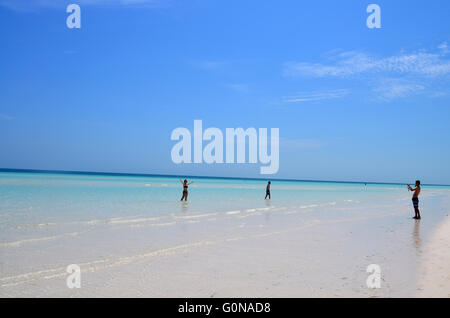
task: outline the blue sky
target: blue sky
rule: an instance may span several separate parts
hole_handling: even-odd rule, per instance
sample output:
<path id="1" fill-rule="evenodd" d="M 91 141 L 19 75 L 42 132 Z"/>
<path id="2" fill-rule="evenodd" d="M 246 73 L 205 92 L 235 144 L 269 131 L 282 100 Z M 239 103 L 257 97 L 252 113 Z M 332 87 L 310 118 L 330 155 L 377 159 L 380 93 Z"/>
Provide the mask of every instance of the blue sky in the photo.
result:
<path id="1" fill-rule="evenodd" d="M 450 84 L 450 2 L 446 0 L 426 1 L 291 1 L 88 0 L 72 1 L 32 0 L 28 1 L 0 0 L 0 168 L 54 169 L 114 172 L 259 177 L 259 165 L 174 165 L 169 153 L 174 143 L 170 138 L 171 131 L 179 126 L 192 129 L 194 119 L 202 119 L 204 127 L 280 128 L 280 168 L 276 178 L 364 181 L 410 182 L 419 177 L 424 183 L 450 183 Z M 82 12 L 82 29 L 67 29 L 65 7 L 70 3 L 80 4 Z M 381 8 L 382 29 L 367 29 L 366 6 L 376 2 Z"/>

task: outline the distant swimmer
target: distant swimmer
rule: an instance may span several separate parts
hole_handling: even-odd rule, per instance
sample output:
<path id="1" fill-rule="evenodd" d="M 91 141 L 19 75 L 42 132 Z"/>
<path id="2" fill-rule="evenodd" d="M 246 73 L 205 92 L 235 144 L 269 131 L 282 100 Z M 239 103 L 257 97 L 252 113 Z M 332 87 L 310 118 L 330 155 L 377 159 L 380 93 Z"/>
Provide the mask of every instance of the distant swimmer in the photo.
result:
<path id="1" fill-rule="evenodd" d="M 181 200 L 182 202 L 184 198 L 185 201 L 187 201 L 188 193 L 188 186 L 192 184 L 193 182 L 193 181 L 189 183 L 188 182 L 186 179 L 183 181 L 180 178 L 180 181 L 183 185 L 183 192 Z"/>
<path id="2" fill-rule="evenodd" d="M 420 180 L 417 180 L 415 183 L 415 188 L 412 188 L 408 183 L 408 190 L 413 192 L 412 200 L 415 212 L 415 217 L 414 215 L 413 219 L 421 219 L 420 213 L 419 210 L 419 196 L 421 189 L 420 184 Z"/>
<path id="3" fill-rule="evenodd" d="M 270 191 L 270 187 L 271 183 L 269 180 L 268 183 L 266 187 L 266 194 L 265 198 L 266 200 L 268 196 L 270 200 L 271 198 Z"/>

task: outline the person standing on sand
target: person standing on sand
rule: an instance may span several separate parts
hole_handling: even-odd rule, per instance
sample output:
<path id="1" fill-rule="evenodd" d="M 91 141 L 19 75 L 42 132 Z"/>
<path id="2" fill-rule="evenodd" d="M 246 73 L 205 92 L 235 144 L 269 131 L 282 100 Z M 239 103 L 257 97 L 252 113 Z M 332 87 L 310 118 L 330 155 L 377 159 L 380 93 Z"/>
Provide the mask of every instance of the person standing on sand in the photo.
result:
<path id="1" fill-rule="evenodd" d="M 415 212 L 415 217 L 414 215 L 413 219 L 421 219 L 419 208 L 419 196 L 421 189 L 420 184 L 420 180 L 416 180 L 415 184 L 415 188 L 412 188 L 408 183 L 408 190 L 413 192 L 412 200 Z"/>
<path id="2" fill-rule="evenodd" d="M 181 200 L 182 202 L 184 198 L 185 201 L 187 201 L 188 193 L 188 186 L 193 183 L 193 181 L 189 183 L 188 182 L 186 179 L 183 181 L 180 178 L 180 181 L 183 185 L 183 192 Z"/>
<path id="3" fill-rule="evenodd" d="M 269 180 L 268 183 L 266 187 L 266 194 L 265 198 L 266 200 L 268 196 L 270 200 L 271 198 L 270 191 L 270 187 L 271 183 Z"/>

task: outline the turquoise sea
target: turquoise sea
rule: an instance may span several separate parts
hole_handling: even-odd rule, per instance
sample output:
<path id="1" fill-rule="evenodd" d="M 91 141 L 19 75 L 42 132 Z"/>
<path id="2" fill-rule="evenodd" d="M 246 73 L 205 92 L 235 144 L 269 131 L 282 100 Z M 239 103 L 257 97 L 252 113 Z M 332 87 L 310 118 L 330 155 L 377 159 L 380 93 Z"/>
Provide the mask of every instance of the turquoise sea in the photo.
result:
<path id="1" fill-rule="evenodd" d="M 220 295 L 243 296 L 311 296 L 339 296 L 388 297 L 409 295 L 414 292 L 419 270 L 426 247 L 435 230 L 445 219 L 450 198 L 450 187 L 422 185 L 421 204 L 422 221 L 412 221 L 411 193 L 404 184 L 386 184 L 271 180 L 271 200 L 264 200 L 267 180 L 195 177 L 187 177 L 190 182 L 188 202 L 180 202 L 183 188 L 179 177 L 167 176 L 21 171 L 4 171 L 0 172 L 0 297 L 71 296 L 91 297 L 154 296 L 202 296 L 214 294 L 217 289 Z M 380 264 L 386 277 L 386 287 L 378 291 L 367 289 L 364 284 L 367 264 Z M 70 264 L 79 264 L 83 273 L 83 288 L 76 291 L 67 288 L 64 282 L 67 276 L 66 267 Z M 243 281 L 248 288 L 229 289 L 229 286 L 241 286 Z M 260 284 L 273 287 L 261 289 Z M 216 277 L 215 284 L 210 283 Z"/>
<path id="2" fill-rule="evenodd" d="M 9 229 L 24 225 L 69 222 L 85 222 L 125 217 L 153 217 L 173 215 L 194 215 L 200 213 L 212 213 L 261 208 L 269 206 L 303 206 L 312 208 L 321 204 L 333 204 L 345 202 L 354 202 L 364 204 L 385 203 L 407 193 L 406 185 L 394 184 L 376 184 L 300 181 L 282 181 L 272 180 L 272 200 L 264 200 L 267 180 L 213 178 L 199 177 L 188 178 L 189 182 L 194 181 L 189 190 L 188 203 L 181 203 L 182 186 L 178 177 L 166 176 L 157 176 L 69 173 L 33 172 L 4 172 L 0 173 L 0 230 Z M 427 188 L 446 188 L 441 186 L 430 186 Z"/>

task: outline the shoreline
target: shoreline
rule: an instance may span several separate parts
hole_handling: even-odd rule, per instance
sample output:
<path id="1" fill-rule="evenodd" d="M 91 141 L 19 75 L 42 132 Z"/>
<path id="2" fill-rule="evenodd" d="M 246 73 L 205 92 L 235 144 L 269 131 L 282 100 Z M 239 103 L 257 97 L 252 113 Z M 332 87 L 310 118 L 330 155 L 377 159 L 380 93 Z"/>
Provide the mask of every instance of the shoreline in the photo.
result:
<path id="1" fill-rule="evenodd" d="M 430 242 L 426 247 L 422 263 L 419 270 L 419 278 L 416 291 L 413 297 L 424 298 L 450 298 L 450 252 L 450 216 L 448 213 L 432 236 Z"/>

